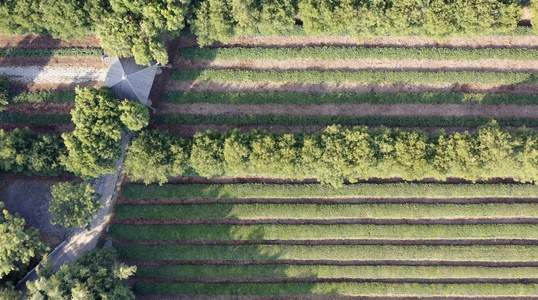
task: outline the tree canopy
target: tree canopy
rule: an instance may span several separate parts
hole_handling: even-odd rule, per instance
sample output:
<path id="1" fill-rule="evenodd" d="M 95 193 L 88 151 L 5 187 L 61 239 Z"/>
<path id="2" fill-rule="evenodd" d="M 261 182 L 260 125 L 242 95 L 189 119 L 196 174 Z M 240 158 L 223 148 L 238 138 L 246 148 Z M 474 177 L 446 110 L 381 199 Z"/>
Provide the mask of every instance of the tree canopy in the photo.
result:
<path id="1" fill-rule="evenodd" d="M 49 212 L 52 215 L 51 224 L 60 224 L 67 228 L 80 227 L 86 226 L 89 231 L 90 227 L 90 223 L 93 215 L 103 206 L 99 204 L 100 195 L 95 193 L 90 184 L 83 184 L 63 182 L 52 186 L 51 191 L 53 199 L 50 205 Z"/>

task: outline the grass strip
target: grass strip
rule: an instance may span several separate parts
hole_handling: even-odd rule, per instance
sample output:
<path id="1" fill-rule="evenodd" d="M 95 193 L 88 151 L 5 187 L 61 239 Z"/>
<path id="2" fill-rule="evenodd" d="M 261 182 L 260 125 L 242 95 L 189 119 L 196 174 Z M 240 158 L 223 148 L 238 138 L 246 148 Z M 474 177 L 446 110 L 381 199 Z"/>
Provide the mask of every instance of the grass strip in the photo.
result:
<path id="1" fill-rule="evenodd" d="M 452 103 L 456 104 L 465 103 L 498 104 L 510 104 L 527 105 L 538 104 L 538 95 L 516 94 L 481 94 L 459 93 L 401 93 L 395 94 L 373 93 L 362 93 L 316 94 L 284 93 L 235 93 L 185 92 L 166 92 L 163 98 L 164 102 L 181 104 L 182 103 L 203 103 L 226 104 L 297 104 L 301 105 L 314 104 L 366 103 L 375 104 L 418 103 L 433 104 Z"/>
<path id="2" fill-rule="evenodd" d="M 250 48 L 234 47 L 210 48 L 192 48 L 182 49 L 178 51 L 179 56 L 184 59 L 193 60 L 206 60 L 223 59 L 248 60 L 265 59 L 280 60 L 303 59 L 319 59 L 323 60 L 344 59 L 380 59 L 380 58 L 397 60 L 408 59 L 415 59 L 420 60 L 424 59 L 435 60 L 478 60 L 487 59 L 510 60 L 535 60 L 538 55 L 538 49 L 512 48 L 490 48 L 480 49 L 458 48 L 438 48 L 434 47 L 422 48 L 380 47 L 336 47 L 326 46 L 321 47 L 281 48 L 270 48 L 254 47 Z"/>
<path id="3" fill-rule="evenodd" d="M 196 115 L 167 114 L 154 116 L 154 123 L 159 124 L 182 125 L 200 125 L 204 124 L 209 125 L 213 124 L 220 125 L 242 126 L 265 125 L 300 126 L 307 126 L 312 125 L 327 126 L 336 124 L 352 126 L 356 126 L 360 125 L 371 126 L 410 127 L 478 127 L 489 123 L 494 118 L 486 117 L 420 117 L 416 116 L 408 117 L 378 116 L 353 117 L 349 116 L 306 116 L 284 115 Z M 538 118 L 496 118 L 497 123 L 502 126 L 523 126 L 534 127 L 538 126 Z"/>
<path id="4" fill-rule="evenodd" d="M 135 288 L 135 293 L 141 295 L 149 295 L 153 294 L 160 295 L 170 294 L 185 295 L 241 295 L 248 296 L 252 295 L 269 296 L 296 295 L 336 295 L 359 296 L 460 296 L 535 296 L 538 292 L 538 284 L 504 284 L 494 283 L 438 284 L 400 283 L 347 283 L 339 282 L 337 283 L 229 283 L 221 284 L 183 283 L 136 283 Z"/>
<path id="5" fill-rule="evenodd" d="M 12 48 L 5 48 L 0 50 L 0 57 L 12 58 L 15 57 L 36 58 L 49 57 L 93 57 L 102 56 L 104 53 L 101 48 L 70 48 L 48 49 L 34 49 Z"/>
<path id="6" fill-rule="evenodd" d="M 12 123 L 35 124 L 67 124 L 72 123 L 71 115 L 57 114 L 38 114 L 32 115 L 18 114 L 14 113 L 12 114 L 4 113 L 0 113 L 0 123 Z"/>
<path id="7" fill-rule="evenodd" d="M 355 204 L 281 204 L 254 203 L 250 204 L 198 204 L 176 205 L 121 205 L 115 207 L 115 218 L 121 219 L 130 218 L 170 219 L 209 218 L 258 219 L 283 219 L 287 218 L 300 219 L 332 219 L 355 218 L 396 219 L 401 218 L 411 219 L 432 218 L 519 218 L 538 218 L 538 203 L 490 203 L 468 204 L 441 204 L 419 203 L 398 203 L 376 204 L 367 203 Z"/>
<path id="8" fill-rule="evenodd" d="M 156 185 L 128 184 L 122 188 L 123 197 L 135 199 L 156 198 L 281 198 L 347 198 L 357 197 L 380 198 L 457 198 L 480 197 L 513 198 L 529 198 L 538 197 L 538 185 L 522 184 L 428 184 L 406 183 L 372 184 L 363 183 L 346 185 L 336 188 L 328 185 L 312 184 L 189 184 L 173 185 L 175 184 Z"/>
<path id="9" fill-rule="evenodd" d="M 318 71 L 314 70 L 298 71 L 287 71 L 283 72 L 273 71 L 260 71 L 229 69 L 196 69 L 194 70 L 176 70 L 171 73 L 171 78 L 175 80 L 189 80 L 223 82 L 288 82 L 311 83 L 331 83 L 352 82 L 373 83 L 377 84 L 388 83 L 450 83 L 454 82 L 463 83 L 508 84 L 529 84 L 538 82 L 538 76 L 534 73 L 523 72 L 519 73 L 480 72 L 476 71 L 450 72 L 431 72 L 409 71 Z"/>
<path id="10" fill-rule="evenodd" d="M 469 225 L 384 225 L 362 224 L 315 225 L 311 224 L 296 225 L 274 224 L 248 225 L 239 225 L 217 224 L 213 225 L 203 224 L 175 225 L 135 225 L 113 224 L 110 228 L 110 234 L 118 239 L 137 240 L 194 240 L 221 241 L 244 240 L 313 240 L 336 239 L 388 239 L 392 240 L 425 239 L 439 240 L 448 239 L 461 239 L 465 240 L 478 239 L 538 239 L 538 225 L 532 224 L 491 224 Z"/>
<path id="11" fill-rule="evenodd" d="M 238 266 L 228 265 L 188 265 L 138 266 L 136 276 L 167 278 L 313 278 L 366 278 L 370 279 L 393 278 L 422 278 L 426 279 L 447 278 L 500 278 L 504 279 L 515 278 L 538 278 L 538 268 L 530 267 L 489 267 L 467 266 L 395 266 L 391 265 L 371 266 L 300 265 L 279 265 L 242 265 Z"/>
<path id="12" fill-rule="evenodd" d="M 268 245 L 261 244 L 257 245 L 142 245 L 120 246 L 116 247 L 122 257 L 143 260 L 228 260 L 232 261 L 251 260 L 348 260 L 364 260 L 368 261 L 389 260 L 405 261 L 411 260 L 472 261 L 494 261 L 505 262 L 538 261 L 538 246 L 518 245 L 488 245 L 454 246 L 408 245 L 279 245 Z"/>
<path id="13" fill-rule="evenodd" d="M 74 91 L 35 91 L 33 92 L 24 92 L 18 93 L 12 96 L 10 100 L 13 103 L 30 103 L 53 102 L 74 102 L 76 94 Z"/>

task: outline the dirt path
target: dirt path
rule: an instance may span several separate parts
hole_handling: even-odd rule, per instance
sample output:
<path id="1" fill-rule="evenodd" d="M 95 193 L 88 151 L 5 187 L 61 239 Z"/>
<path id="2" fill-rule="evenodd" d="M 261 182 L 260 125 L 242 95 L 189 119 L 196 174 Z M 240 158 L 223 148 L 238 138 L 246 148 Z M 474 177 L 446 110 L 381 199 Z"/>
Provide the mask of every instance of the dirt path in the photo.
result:
<path id="1" fill-rule="evenodd" d="M 262 59 L 250 60 L 224 59 L 210 60 L 185 60 L 180 58 L 176 58 L 173 64 L 175 68 L 184 69 L 230 69 L 253 70 L 261 71 L 268 70 L 282 71 L 305 70 L 317 70 L 321 71 L 330 70 L 361 71 L 361 70 L 390 71 L 399 71 L 403 70 L 416 71 L 481 71 L 504 72 L 534 72 L 538 71 L 538 60 L 526 61 L 488 59 L 472 61 L 444 60 L 426 60 L 404 59 L 400 60 L 386 59 L 336 59 L 332 60 L 312 59 L 300 59 L 280 60 Z"/>
<path id="2" fill-rule="evenodd" d="M 85 87 L 93 87 L 98 88 L 103 86 L 104 82 L 102 81 L 87 81 L 89 82 L 73 83 L 27 83 L 29 84 L 13 83 L 11 86 L 12 90 L 20 92 L 27 91 L 43 91 L 47 90 L 64 91 L 74 91 L 76 86 Z"/>
<path id="3" fill-rule="evenodd" d="M 448 83 L 426 84 L 368 84 L 356 82 L 328 83 L 314 84 L 316 83 L 289 83 L 267 82 L 223 82 L 201 81 L 189 81 L 169 80 L 166 86 L 166 91 L 197 92 L 246 93 L 294 93 L 317 94 L 340 93 L 417 93 L 432 92 L 445 93 L 454 92 L 477 93 L 496 93 L 519 94 L 536 94 L 538 91 L 538 84 L 501 85 L 497 84 L 470 84 Z"/>
<path id="4" fill-rule="evenodd" d="M 3 112 L 8 113 L 15 113 L 31 115 L 38 114 L 70 114 L 71 109 L 75 109 L 75 103 L 63 102 L 51 102 L 49 103 L 32 103 L 10 104 L 4 107 L 7 109 Z"/>
<path id="5" fill-rule="evenodd" d="M 28 49 L 51 48 L 85 47 L 100 47 L 100 42 L 96 35 L 88 35 L 84 41 L 73 40 L 66 42 L 58 39 L 54 39 L 50 36 L 38 35 L 31 35 L 0 35 L 0 48 L 24 48 Z"/>
<path id="6" fill-rule="evenodd" d="M 416 37 L 385 37 L 366 39 L 360 40 L 360 39 L 347 36 L 324 36 L 314 37 L 310 36 L 302 37 L 297 36 L 293 37 L 247 37 L 233 38 L 227 44 L 215 43 L 211 47 L 295 47 L 318 46 L 352 46 L 375 47 L 404 47 L 408 48 L 427 47 L 462 48 L 538 48 L 538 36 L 519 36 L 507 37 L 495 36 L 471 38 L 450 38 L 443 40 L 439 40 Z M 197 41 L 195 36 L 182 36 L 180 42 L 182 48 L 198 47 Z"/>
<path id="7" fill-rule="evenodd" d="M 17 128 L 26 127 L 30 128 L 33 132 L 41 134 L 60 134 L 66 132 L 70 132 L 74 130 L 75 126 L 74 124 L 49 124 L 45 125 L 39 124 L 30 124 L 4 123 L 0 123 L 0 129 L 7 131 L 11 131 Z"/>
<path id="8" fill-rule="evenodd" d="M 419 103 L 407 104 L 372 104 L 368 103 L 352 104 L 322 104 L 304 105 L 282 104 L 261 104 L 257 105 L 237 104 L 223 104 L 201 103 L 176 104 L 162 103 L 158 114 L 176 114 L 225 115 L 281 115 L 304 116 L 341 116 L 360 117 L 369 116 L 428 117 L 432 116 L 447 117 L 482 117 L 505 118 L 538 118 L 538 105 L 508 105 L 456 104 L 425 104 Z"/>
<path id="9" fill-rule="evenodd" d="M 70 66 L 89 67 L 93 67 L 99 69 L 107 68 L 111 65 L 107 62 L 103 62 L 101 57 L 46 57 L 40 58 L 30 57 L 32 58 L 20 57 L 7 58 L 3 57 L 5 58 L 0 58 L 0 65 L 5 66 Z"/>

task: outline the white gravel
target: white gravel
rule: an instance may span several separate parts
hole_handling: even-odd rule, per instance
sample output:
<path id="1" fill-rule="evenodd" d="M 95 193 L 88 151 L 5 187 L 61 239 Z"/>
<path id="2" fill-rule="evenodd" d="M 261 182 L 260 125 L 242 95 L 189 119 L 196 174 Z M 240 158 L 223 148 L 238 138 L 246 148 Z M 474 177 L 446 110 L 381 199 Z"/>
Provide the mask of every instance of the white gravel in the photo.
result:
<path id="1" fill-rule="evenodd" d="M 28 67 L 0 67 L 0 74 L 7 76 L 9 80 L 14 82 L 29 83 L 63 83 L 67 84 L 88 82 L 95 81 L 104 81 L 108 72 L 108 68 L 100 69 L 92 67 L 44 66 L 30 66 Z"/>

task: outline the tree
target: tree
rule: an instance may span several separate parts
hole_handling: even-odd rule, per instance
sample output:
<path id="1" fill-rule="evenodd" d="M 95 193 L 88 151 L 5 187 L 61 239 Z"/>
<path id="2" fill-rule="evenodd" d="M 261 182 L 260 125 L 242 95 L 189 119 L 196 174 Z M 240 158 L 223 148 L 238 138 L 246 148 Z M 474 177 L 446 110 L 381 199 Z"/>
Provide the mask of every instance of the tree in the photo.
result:
<path id="1" fill-rule="evenodd" d="M 21 295 L 22 294 L 18 291 L 16 291 L 14 287 L 11 283 L 12 282 L 8 282 L 4 287 L 0 286 L 0 300 L 19 300 Z"/>
<path id="2" fill-rule="evenodd" d="M 0 76 L 0 112 L 6 109 L 2 106 L 4 106 L 8 104 L 8 102 L 10 94 L 10 85 L 8 80 L 6 76 Z"/>
<path id="3" fill-rule="evenodd" d="M 60 1 L 56 0 L 40 0 L 40 11 L 42 14 L 42 25 L 52 37 L 64 40 L 76 39 L 83 40 L 87 35 L 93 31 L 93 24 L 88 12 L 85 9 L 85 0 L 64 0 Z"/>
<path id="4" fill-rule="evenodd" d="M 74 132 L 62 134 L 68 154 L 65 164 L 68 170 L 85 178 L 97 177 L 103 174 L 107 174 L 114 173 L 116 169 L 116 161 L 120 158 L 122 125 L 120 118 L 119 102 L 115 99 L 112 91 L 107 88 L 103 87 L 99 89 L 91 88 L 76 89 L 77 94 L 75 98 L 76 108 L 71 111 L 72 119 L 76 126 Z"/>
<path id="5" fill-rule="evenodd" d="M 62 266 L 58 272 L 54 273 L 50 270 L 44 270 L 42 269 L 38 271 L 39 279 L 35 281 L 31 281 L 27 282 L 28 291 L 27 295 L 27 299 L 31 300 L 52 299 L 79 299 L 92 300 L 111 299 L 134 300 L 135 296 L 124 281 L 136 272 L 136 266 L 128 266 L 122 263 L 118 262 L 118 254 L 113 248 L 107 247 L 86 253 L 74 263 L 67 263 Z"/>
<path id="6" fill-rule="evenodd" d="M 193 139 L 192 148 L 190 155 L 189 165 L 201 176 L 208 177 L 219 176 L 224 174 L 224 164 L 223 145 L 225 137 L 223 133 L 216 131 L 208 131 L 201 133 L 203 132 L 196 133 Z"/>
<path id="7" fill-rule="evenodd" d="M 60 224 L 67 228 L 80 227 L 85 226 L 89 231 L 91 228 L 91 220 L 93 215 L 97 213 L 99 209 L 103 207 L 99 202 L 101 195 L 95 193 L 90 184 L 81 184 L 64 182 L 51 186 L 51 191 L 53 199 L 50 205 L 49 212 L 52 215 L 51 224 Z"/>
<path id="8" fill-rule="evenodd" d="M 167 182 L 167 177 L 180 176 L 187 170 L 189 154 L 188 143 L 184 139 L 172 136 L 166 132 L 156 131 L 143 131 L 132 142 L 128 149 L 124 166 L 125 171 L 132 180 L 138 180 L 143 179 L 145 184 L 156 183 L 162 184 Z"/>
<path id="9" fill-rule="evenodd" d="M 0 279 L 11 272 L 23 269 L 29 264 L 32 258 L 40 258 L 45 252 L 49 250 L 47 246 L 41 242 L 38 230 L 29 226 L 27 230 L 25 220 L 17 215 L 11 215 L 8 211 L 4 209 L 4 204 L 0 201 Z"/>
<path id="10" fill-rule="evenodd" d="M 134 131 L 138 131 L 146 127 L 149 123 L 150 115 L 148 110 L 145 105 L 136 101 L 132 101 L 126 100 L 120 103 L 119 108 L 121 112 L 120 119 L 125 126 L 130 130 Z"/>

